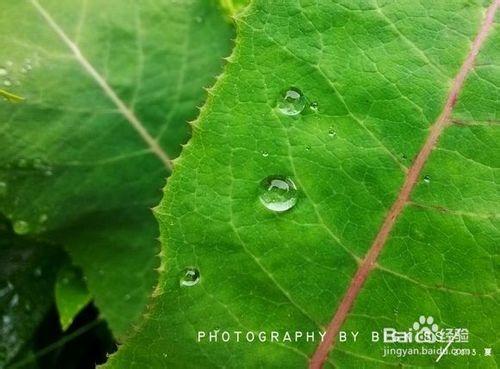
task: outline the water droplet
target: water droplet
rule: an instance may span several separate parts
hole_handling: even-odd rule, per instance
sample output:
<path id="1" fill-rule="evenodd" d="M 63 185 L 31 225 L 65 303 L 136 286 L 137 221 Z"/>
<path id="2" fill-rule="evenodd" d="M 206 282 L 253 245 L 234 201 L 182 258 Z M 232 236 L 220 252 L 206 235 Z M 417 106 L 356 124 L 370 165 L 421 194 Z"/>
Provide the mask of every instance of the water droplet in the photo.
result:
<path id="1" fill-rule="evenodd" d="M 5 79 L 3 83 L 4 85 L 4 86 L 8 87 L 12 85 L 12 82 L 10 80 L 6 79 L 6 81 Z"/>
<path id="2" fill-rule="evenodd" d="M 14 63 L 11 61 L 7 61 L 6 64 L 8 67 L 12 67 Z"/>
<path id="3" fill-rule="evenodd" d="M 290 88 L 283 94 L 280 101 L 279 101 L 277 106 L 280 112 L 286 115 L 290 116 L 294 116 L 300 114 L 303 110 L 306 104 L 306 100 L 302 93 L 299 89 L 294 88 Z"/>
<path id="4" fill-rule="evenodd" d="M 197 16 L 195 19 L 197 23 L 202 23 L 203 19 L 201 16 Z"/>
<path id="5" fill-rule="evenodd" d="M 26 159 L 22 158 L 17 161 L 17 166 L 20 168 L 26 168 L 28 165 L 28 161 Z"/>
<path id="6" fill-rule="evenodd" d="M 5 182 L 0 182 L 0 196 L 5 196 L 7 192 L 7 183 Z"/>
<path id="7" fill-rule="evenodd" d="M 328 134 L 329 136 L 333 138 L 334 136 L 335 138 L 337 134 L 333 127 L 330 127 Z"/>
<path id="8" fill-rule="evenodd" d="M 35 267 L 34 274 L 36 277 L 40 277 L 42 274 L 42 269 L 39 267 L 37 267 L 36 269 Z"/>
<path id="9" fill-rule="evenodd" d="M 6 76 L 8 73 L 7 69 L 3 68 L 4 67 L 0 67 L 0 76 Z"/>
<path id="10" fill-rule="evenodd" d="M 187 267 L 182 273 L 180 284 L 181 286 L 188 287 L 196 285 L 200 280 L 200 273 L 198 269 L 193 267 Z"/>
<path id="11" fill-rule="evenodd" d="M 28 222 L 22 220 L 18 220 L 13 223 L 13 229 L 15 233 L 19 235 L 23 235 L 27 234 L 30 230 L 30 227 Z"/>
<path id="12" fill-rule="evenodd" d="M 124 297 L 125 300 L 127 301 L 131 299 L 131 295 L 130 294 L 126 294 Z"/>
<path id="13" fill-rule="evenodd" d="M 407 160 L 407 155 L 406 154 L 402 154 L 402 158 L 403 160 Z"/>
<path id="14" fill-rule="evenodd" d="M 14 295 L 11 300 L 10 303 L 10 307 L 12 308 L 18 305 L 19 301 L 19 296 L 18 294 L 14 294 Z"/>
<path id="15" fill-rule="evenodd" d="M 425 175 L 423 179 L 425 183 L 430 183 L 431 179 L 432 178 L 428 175 Z"/>
<path id="16" fill-rule="evenodd" d="M 259 199 L 264 206 L 268 209 L 275 212 L 283 212 L 289 210 L 296 204 L 298 195 L 297 187 L 290 177 L 278 176 L 271 176 L 266 178 L 261 182 Z"/>
<path id="17" fill-rule="evenodd" d="M 262 151 L 262 156 L 264 157 L 268 157 L 269 155 L 270 154 L 266 151 Z"/>
<path id="18" fill-rule="evenodd" d="M 310 107 L 310 109 L 314 112 L 318 112 L 319 108 L 319 104 L 316 102 L 311 102 Z"/>
<path id="19" fill-rule="evenodd" d="M 307 145 L 306 148 L 307 151 L 310 151 L 311 150 L 311 146 L 309 145 Z"/>
<path id="20" fill-rule="evenodd" d="M 63 284 L 67 285 L 68 283 L 69 285 L 69 278 L 65 277 L 62 279 Z"/>
<path id="21" fill-rule="evenodd" d="M 45 223 L 48 219 L 48 215 L 46 214 L 41 214 L 39 217 L 39 223 Z"/>

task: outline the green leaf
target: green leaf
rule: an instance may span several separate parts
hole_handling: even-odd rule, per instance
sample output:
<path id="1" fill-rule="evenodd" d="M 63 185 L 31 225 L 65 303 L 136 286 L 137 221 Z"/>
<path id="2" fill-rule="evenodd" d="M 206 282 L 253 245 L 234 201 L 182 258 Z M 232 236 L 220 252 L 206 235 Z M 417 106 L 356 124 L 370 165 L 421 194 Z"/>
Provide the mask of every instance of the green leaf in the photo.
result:
<path id="1" fill-rule="evenodd" d="M 22 353 L 22 349 L 31 339 L 33 333 L 53 303 L 53 289 L 58 270 L 67 260 L 64 254 L 61 250 L 51 246 L 38 243 L 22 238 L 13 234 L 12 230 L 8 229 L 4 220 L 0 218 L 0 314 L 1 318 L 0 325 L 0 364 L 2 368 Z"/>
<path id="2" fill-rule="evenodd" d="M 90 302 L 91 298 L 85 283 L 83 273 L 79 268 L 72 266 L 67 266 L 60 270 L 57 277 L 55 288 L 55 299 L 61 324 L 63 330 L 66 330 L 71 324 L 78 313 Z"/>
<path id="3" fill-rule="evenodd" d="M 177 156 L 190 133 L 186 121 L 194 118 L 205 94 L 202 88 L 211 84 L 221 68 L 223 56 L 229 55 L 233 28 L 215 1 L 189 0 L 180 5 L 174 0 L 60 2 L 55 0 L 30 0 L 3 4 L 0 16 L 0 28 L 9 31 L 0 34 L 1 66 L 8 72 L 0 80 L 8 80 L 13 93 L 26 97 L 24 104 L 16 105 L 0 102 L 0 210 L 12 220 L 18 233 L 32 234 L 64 245 L 77 265 L 81 267 L 88 279 L 88 287 L 102 313 L 118 337 L 122 339 L 130 324 L 140 314 L 151 292 L 155 277 L 157 225 L 149 209 L 158 203 L 163 185 L 170 171 L 170 158 Z"/>
<path id="4" fill-rule="evenodd" d="M 306 368 L 387 368 L 394 367 L 495 368 L 494 358 L 483 355 L 484 348 L 493 347 L 498 316 L 494 253 L 500 237 L 497 210 L 500 203 L 498 132 L 499 91 L 498 24 L 491 24 L 496 4 L 487 13 L 482 1 L 256 1 L 238 19 L 237 45 L 224 74 L 215 87 L 200 116 L 192 139 L 178 161 L 158 211 L 163 249 L 162 273 L 149 316 L 136 336 L 124 344 L 105 368 Z M 475 349 L 475 356 L 445 356 L 438 360 L 438 354 L 383 357 L 384 346 L 402 349 L 413 345 L 371 342 L 372 331 L 392 327 L 406 332 L 420 316 L 432 316 L 439 328 L 468 328 L 469 344 L 455 343 L 451 347 Z M 358 342 L 337 342 L 339 329 L 359 331 Z M 265 332 L 265 342 L 247 342 L 247 332 Z M 285 340 L 285 332 L 302 332 L 302 339 Z M 428 344 L 431 349 L 447 346 L 447 342 Z M 314 332 L 314 342 L 306 340 L 306 332 Z M 469 122 L 457 125 L 452 122 L 459 117 Z M 279 332 L 278 342 L 272 340 L 271 332 Z M 318 333 L 327 330 L 323 345 Z"/>

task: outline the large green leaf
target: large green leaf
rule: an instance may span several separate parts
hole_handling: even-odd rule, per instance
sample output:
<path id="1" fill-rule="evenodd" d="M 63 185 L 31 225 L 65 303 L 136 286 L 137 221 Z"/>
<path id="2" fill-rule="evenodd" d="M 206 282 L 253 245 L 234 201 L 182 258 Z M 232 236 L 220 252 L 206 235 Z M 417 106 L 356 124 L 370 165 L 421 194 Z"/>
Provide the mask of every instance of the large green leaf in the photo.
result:
<path id="1" fill-rule="evenodd" d="M 9 92 L 26 98 L 20 105 L 0 100 L 0 210 L 12 220 L 18 233 L 39 235 L 64 245 L 74 260 L 85 272 L 89 289 L 116 334 L 122 336 L 130 324 L 141 312 L 151 292 L 155 277 L 157 225 L 149 209 L 159 201 L 160 191 L 170 170 L 170 158 L 177 156 L 189 132 L 185 121 L 194 118 L 205 94 L 202 88 L 212 83 L 231 47 L 232 26 L 215 1 L 185 0 L 180 7 L 177 0 L 113 1 L 86 1 L 25 0 L 3 2 L 0 16 L 1 82 Z"/>
<path id="2" fill-rule="evenodd" d="M 192 139 L 178 161 L 157 212 L 162 232 L 163 253 L 161 278 L 151 310 L 139 333 L 113 356 L 106 368 L 289 368 L 320 367 L 355 368 L 414 367 L 495 368 L 495 359 L 483 355 L 483 349 L 495 343 L 495 301 L 497 290 L 492 256 L 499 239 L 497 210 L 500 200 L 498 182 L 498 110 L 499 104 L 498 25 L 491 36 L 491 22 L 498 0 L 485 19 L 486 5 L 481 1 L 271 1 L 257 0 L 238 18 L 237 46 L 224 73 L 202 111 Z M 466 327 L 470 332 L 470 344 L 455 344 L 477 350 L 477 356 L 442 357 L 436 365 L 437 355 L 383 357 L 383 342 L 370 342 L 371 331 L 385 326 L 407 330 L 421 315 L 432 316 L 441 328 Z M 339 329 L 360 330 L 358 342 L 337 343 L 330 357 L 326 356 Z M 265 332 L 267 342 L 238 340 L 235 332 Z M 286 341 L 285 331 L 302 331 L 303 339 Z M 280 213 L 268 210 L 262 202 L 270 204 L 293 208 Z M 460 98 L 453 116 L 466 126 L 450 125 L 457 94 Z M 327 338 L 318 351 L 319 335 L 329 324 Z M 209 334 L 219 331 L 218 342 L 209 342 Z M 306 332 L 316 332 L 314 342 L 305 340 Z M 271 331 L 279 332 L 279 342 L 271 341 Z M 469 74 L 468 85 L 461 95 L 463 80 Z M 230 332 L 230 340 L 225 343 L 221 332 Z M 207 333 L 205 339 L 197 340 L 199 331 Z M 485 48 L 475 61 L 480 46 Z M 440 136 L 438 148 L 431 152 Z M 405 344 L 388 346 L 406 348 Z"/>

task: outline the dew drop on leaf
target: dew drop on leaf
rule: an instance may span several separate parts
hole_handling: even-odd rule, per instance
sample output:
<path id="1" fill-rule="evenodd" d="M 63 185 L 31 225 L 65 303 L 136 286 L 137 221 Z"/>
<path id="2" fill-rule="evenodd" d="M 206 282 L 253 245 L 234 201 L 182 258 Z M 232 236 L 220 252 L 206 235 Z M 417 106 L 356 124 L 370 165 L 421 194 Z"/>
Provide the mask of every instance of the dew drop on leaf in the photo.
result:
<path id="1" fill-rule="evenodd" d="M 41 214 L 39 217 L 39 223 L 45 223 L 48 219 L 48 215 L 46 214 Z"/>
<path id="2" fill-rule="evenodd" d="M 10 80 L 6 79 L 6 81 L 5 79 L 3 83 L 4 85 L 4 86 L 8 87 L 12 85 L 12 82 Z"/>
<path id="3" fill-rule="evenodd" d="M 40 277 L 42 274 L 42 269 L 39 267 L 37 267 L 36 269 L 35 267 L 34 274 L 36 277 Z"/>
<path id="4" fill-rule="evenodd" d="M 4 67 L 0 67 L 0 76 L 6 76 L 8 73 L 7 69 L 3 68 Z"/>
<path id="5" fill-rule="evenodd" d="M 336 137 L 337 134 L 333 127 L 330 127 L 328 134 L 329 136 L 333 138 Z"/>
<path id="6" fill-rule="evenodd" d="M 262 151 L 262 156 L 264 157 L 268 157 L 269 153 L 266 151 Z"/>
<path id="7" fill-rule="evenodd" d="M 296 204 L 298 192 L 295 184 L 291 178 L 283 176 L 276 175 L 274 176 L 270 176 L 261 181 L 259 198 L 261 203 L 268 209 L 275 212 L 283 212 L 289 210 Z"/>
<path id="8" fill-rule="evenodd" d="M 300 90 L 292 87 L 287 90 L 281 97 L 279 101 L 277 106 L 280 112 L 285 115 L 292 116 L 297 115 L 301 113 L 305 107 L 306 103 L 306 99 L 305 98 Z"/>
<path id="9" fill-rule="evenodd" d="M 319 108 L 319 106 L 317 102 L 311 102 L 310 107 L 311 110 L 315 112 L 318 112 Z"/>
<path id="10" fill-rule="evenodd" d="M 181 276 L 180 285 L 186 287 L 188 287 L 196 285 L 200 280 L 200 273 L 198 269 L 193 267 L 189 267 L 185 269 L 184 269 Z"/>
<path id="11" fill-rule="evenodd" d="M 20 235 L 24 235 L 28 233 L 30 229 L 29 223 L 23 220 L 18 220 L 13 223 L 13 229 L 16 234 Z"/>
<path id="12" fill-rule="evenodd" d="M 425 175 L 423 179 L 425 183 L 430 183 L 431 179 L 429 175 Z"/>
<path id="13" fill-rule="evenodd" d="M 7 183 L 5 182 L 0 182 L 0 196 L 5 196 L 7 192 Z"/>

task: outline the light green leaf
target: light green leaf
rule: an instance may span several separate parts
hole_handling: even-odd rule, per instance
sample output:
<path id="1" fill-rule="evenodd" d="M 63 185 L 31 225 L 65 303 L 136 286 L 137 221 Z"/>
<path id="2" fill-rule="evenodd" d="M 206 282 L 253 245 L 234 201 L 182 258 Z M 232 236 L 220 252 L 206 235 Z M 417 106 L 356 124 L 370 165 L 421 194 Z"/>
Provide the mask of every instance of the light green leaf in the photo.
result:
<path id="1" fill-rule="evenodd" d="M 78 268 L 71 265 L 60 270 L 57 277 L 55 288 L 55 300 L 58 311 L 62 329 L 65 330 L 69 327 L 78 313 L 90 302 L 91 298 L 85 283 L 82 271 Z"/>
<path id="2" fill-rule="evenodd" d="M 497 211 L 500 204 L 498 126 L 499 103 L 498 24 L 491 25 L 494 6 L 487 15 L 483 1 L 255 1 L 238 20 L 237 46 L 224 73 L 202 111 L 194 136 L 178 161 L 157 212 L 162 234 L 163 253 L 161 278 L 152 307 L 138 334 L 122 346 L 105 368 L 307 368 L 396 368 L 496 368 L 494 358 L 483 355 L 483 349 L 494 346 L 498 311 L 494 253 L 500 237 Z M 437 354 L 397 357 L 383 354 L 384 342 L 371 342 L 372 331 L 391 327 L 407 332 L 421 316 L 432 317 L 438 328 L 468 328 L 470 341 L 452 347 L 475 349 L 476 355 L 439 358 Z M 359 331 L 358 342 L 337 342 L 329 355 L 340 329 Z M 451 122 L 466 115 L 473 125 L 462 127 Z M 247 332 L 255 332 L 254 341 L 248 343 Z M 405 344 L 386 344 L 392 348 L 407 348 Z M 434 350 L 449 343 L 428 344 Z M 318 333 L 328 331 L 323 345 Z M 306 340 L 306 332 L 314 332 L 314 339 Z M 277 331 L 280 337 L 273 341 L 271 333 Z M 287 330 L 294 337 L 286 341 Z M 469 75 L 466 88 L 461 82 Z M 295 331 L 304 335 L 295 340 Z"/>
<path id="3" fill-rule="evenodd" d="M 79 1 L 29 0 L 4 3 L 0 16 L 0 28 L 7 31 L 0 34 L 1 66 L 8 72 L 0 80 L 8 79 L 14 93 L 26 97 L 25 104 L 15 105 L 0 101 L 0 180 L 1 184 L 0 210 L 12 220 L 18 233 L 33 234 L 63 244 L 88 278 L 88 287 L 97 305 L 117 336 L 122 338 L 133 320 L 139 316 L 151 292 L 155 277 L 157 225 L 149 209 L 158 203 L 162 187 L 170 171 L 170 158 L 177 156 L 190 133 L 186 121 L 194 118 L 205 94 L 202 87 L 209 86 L 220 71 L 223 57 L 229 54 L 234 30 L 215 1 L 186 0 L 181 7 L 176 0 L 114 1 Z"/>

